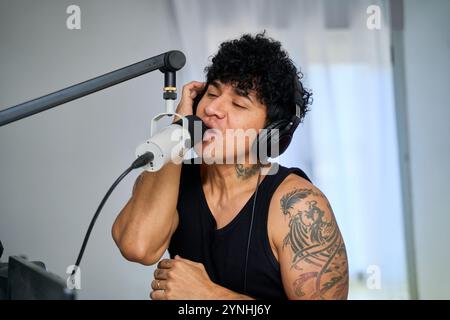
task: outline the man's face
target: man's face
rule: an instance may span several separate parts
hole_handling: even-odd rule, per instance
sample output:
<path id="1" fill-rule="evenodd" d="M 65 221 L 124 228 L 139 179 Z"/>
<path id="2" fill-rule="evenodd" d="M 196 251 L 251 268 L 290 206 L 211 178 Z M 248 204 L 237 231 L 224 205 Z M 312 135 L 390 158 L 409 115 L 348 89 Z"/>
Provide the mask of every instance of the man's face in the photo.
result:
<path id="1" fill-rule="evenodd" d="M 252 91 L 246 92 L 229 84 L 224 84 L 219 81 L 214 81 L 208 87 L 197 108 L 197 116 L 201 118 L 207 127 L 213 129 L 207 131 L 204 136 L 204 140 L 201 145 L 202 149 L 199 149 L 200 143 L 195 149 L 198 155 L 203 155 L 204 161 L 215 161 L 221 163 L 243 163 L 243 159 L 249 160 L 248 156 L 250 147 L 259 132 L 264 126 L 266 119 L 266 106 L 257 99 L 256 92 Z"/>

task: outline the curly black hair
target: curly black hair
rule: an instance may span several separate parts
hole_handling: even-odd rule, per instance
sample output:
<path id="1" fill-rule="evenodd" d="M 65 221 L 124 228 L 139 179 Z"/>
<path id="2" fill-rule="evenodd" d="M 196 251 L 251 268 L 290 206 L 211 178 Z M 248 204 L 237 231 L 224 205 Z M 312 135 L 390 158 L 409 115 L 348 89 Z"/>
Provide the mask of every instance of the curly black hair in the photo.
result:
<path id="1" fill-rule="evenodd" d="M 266 125 L 281 119 L 289 119 L 296 112 L 295 105 L 299 105 L 301 122 L 309 110 L 311 94 L 303 85 L 301 81 L 303 74 L 297 70 L 293 62 L 282 48 L 281 43 L 266 36 L 265 31 L 256 35 L 244 34 L 238 39 L 224 42 L 220 45 L 219 50 L 212 58 L 212 64 L 205 68 L 206 78 L 208 84 L 216 80 L 220 81 L 225 84 L 231 84 L 244 91 L 255 90 L 258 99 L 267 106 L 267 114 Z"/>

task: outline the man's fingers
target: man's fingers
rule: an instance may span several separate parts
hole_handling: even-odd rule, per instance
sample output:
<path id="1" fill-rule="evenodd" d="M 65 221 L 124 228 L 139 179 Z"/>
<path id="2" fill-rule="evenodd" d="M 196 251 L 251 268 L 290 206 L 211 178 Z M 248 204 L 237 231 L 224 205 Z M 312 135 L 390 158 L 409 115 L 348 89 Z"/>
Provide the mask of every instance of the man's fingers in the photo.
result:
<path id="1" fill-rule="evenodd" d="M 194 100 L 197 95 L 202 92 L 207 83 L 194 81 L 187 84 L 183 87 L 181 100 L 176 109 L 176 113 L 183 116 L 192 115 L 193 113 L 193 106 Z M 173 122 L 179 121 L 179 116 L 175 116 Z"/>
<path id="2" fill-rule="evenodd" d="M 158 280 L 167 280 L 167 273 L 168 269 L 156 269 L 154 273 L 154 278 Z"/>
<path id="3" fill-rule="evenodd" d="M 206 83 L 207 82 L 198 82 L 196 83 L 192 86 L 191 91 L 196 92 L 194 93 L 198 93 L 204 90 L 202 89 L 205 89 Z"/>
<path id="4" fill-rule="evenodd" d="M 156 280 L 156 279 L 151 282 L 151 288 L 154 290 L 166 290 L 167 288 L 167 281 L 165 280 Z"/>
<path id="5" fill-rule="evenodd" d="M 206 83 L 207 82 L 191 81 L 182 88 L 185 89 L 189 90 L 194 89 L 200 89 L 204 87 Z"/>
<path id="6" fill-rule="evenodd" d="M 173 260 L 169 259 L 163 259 L 158 263 L 157 268 L 160 269 L 170 269 L 173 265 Z"/>
<path id="7" fill-rule="evenodd" d="M 155 290 L 150 293 L 150 298 L 153 300 L 167 300 L 167 298 L 165 294 L 164 290 Z"/>
<path id="8" fill-rule="evenodd" d="M 206 84 L 205 82 L 198 82 L 194 81 L 189 83 L 183 87 L 183 95 L 187 95 L 193 99 L 197 94 L 203 90 Z"/>

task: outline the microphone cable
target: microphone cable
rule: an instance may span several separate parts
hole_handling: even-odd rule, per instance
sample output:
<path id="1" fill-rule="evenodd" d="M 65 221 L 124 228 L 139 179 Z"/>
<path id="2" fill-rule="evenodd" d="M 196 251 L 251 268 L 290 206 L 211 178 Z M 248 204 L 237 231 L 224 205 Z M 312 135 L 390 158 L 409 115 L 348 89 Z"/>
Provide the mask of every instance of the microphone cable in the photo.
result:
<path id="1" fill-rule="evenodd" d="M 117 186 L 132 170 L 137 169 L 146 165 L 154 160 L 154 155 L 150 152 L 146 152 L 134 161 L 129 168 L 128 168 L 116 179 L 107 192 L 100 203 L 90 223 L 85 236 L 77 258 L 75 265 L 71 275 L 73 276 L 78 268 L 80 264 L 86 247 L 91 233 L 97 219 L 104 205 L 113 191 Z"/>

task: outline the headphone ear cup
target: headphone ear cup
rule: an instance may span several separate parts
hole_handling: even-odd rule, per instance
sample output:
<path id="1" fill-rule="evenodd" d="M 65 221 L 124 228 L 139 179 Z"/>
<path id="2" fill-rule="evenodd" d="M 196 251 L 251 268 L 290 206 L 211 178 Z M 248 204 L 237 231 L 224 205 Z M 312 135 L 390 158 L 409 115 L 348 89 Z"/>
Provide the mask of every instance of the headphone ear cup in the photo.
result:
<path id="1" fill-rule="evenodd" d="M 276 156 L 280 155 L 285 152 L 290 143 L 292 139 L 292 137 L 288 132 L 283 134 L 282 135 L 281 131 L 278 139 L 279 140 L 274 142 L 278 144 L 278 155 L 276 155 Z"/>
<path id="2" fill-rule="evenodd" d="M 293 116 L 291 120 L 283 130 L 280 134 L 279 149 L 279 153 L 280 155 L 286 151 L 292 140 L 295 132 L 301 121 L 297 116 Z"/>
<path id="3" fill-rule="evenodd" d="M 297 116 L 293 116 L 291 120 L 280 120 L 276 121 L 265 128 L 261 132 L 257 137 L 255 141 L 252 146 L 252 150 L 256 156 L 258 156 L 261 161 L 265 161 L 269 158 L 277 157 L 285 152 L 292 141 L 293 135 L 299 124 L 300 124 L 300 120 Z M 276 151 L 271 149 L 272 145 L 277 145 L 278 147 L 277 153 Z M 261 150 L 266 151 L 265 154 L 261 154 Z M 274 130 L 278 129 L 278 133 Z"/>
<path id="4" fill-rule="evenodd" d="M 261 130 L 252 146 L 252 150 L 253 154 L 257 156 L 259 160 L 265 162 L 269 158 L 273 157 L 272 150 L 271 149 L 272 143 L 278 143 L 281 139 L 280 140 L 281 134 L 281 130 L 277 135 L 275 130 L 277 129 L 279 130 L 284 127 L 287 121 L 283 120 L 279 120 L 270 124 L 265 128 Z M 281 154 L 280 152 L 277 153 Z"/>
<path id="5" fill-rule="evenodd" d="M 268 144 L 268 153 L 271 158 L 277 157 L 282 154 L 286 150 L 290 143 L 292 139 L 292 135 L 290 129 L 290 121 L 283 120 L 275 127 L 273 129 L 278 129 L 278 132 L 271 130 L 268 136 L 267 142 Z M 277 150 L 272 150 L 272 146 L 277 146 Z"/>

